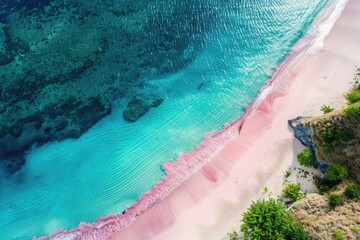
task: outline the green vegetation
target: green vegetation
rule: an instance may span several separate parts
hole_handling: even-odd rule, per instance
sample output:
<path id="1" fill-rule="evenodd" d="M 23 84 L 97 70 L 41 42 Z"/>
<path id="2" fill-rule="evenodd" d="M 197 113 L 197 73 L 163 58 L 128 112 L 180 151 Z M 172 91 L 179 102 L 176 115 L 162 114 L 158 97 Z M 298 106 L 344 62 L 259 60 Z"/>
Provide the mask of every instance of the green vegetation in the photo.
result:
<path id="1" fill-rule="evenodd" d="M 340 206 L 341 205 L 344 203 L 344 200 L 341 195 L 335 194 L 330 194 L 328 198 L 329 204 L 329 206 L 333 209 L 335 209 L 336 206 Z"/>
<path id="2" fill-rule="evenodd" d="M 331 163 L 325 175 L 327 181 L 328 181 L 331 183 L 339 183 L 341 182 L 348 177 L 348 172 L 346 167 L 341 164 L 337 163 L 333 163 L 332 165 Z"/>
<path id="3" fill-rule="evenodd" d="M 352 104 L 347 107 L 343 110 L 343 114 L 345 118 L 350 119 L 356 119 L 360 118 L 360 102 L 359 102 Z"/>
<path id="4" fill-rule="evenodd" d="M 342 129 L 337 129 L 330 127 L 328 127 L 320 133 L 320 137 L 321 137 L 325 144 L 330 144 L 334 142 L 335 141 L 346 141 L 350 139 L 352 137 L 350 132 L 346 130 Z"/>
<path id="5" fill-rule="evenodd" d="M 345 94 L 345 98 L 347 99 L 350 104 L 352 104 L 360 101 L 360 91 L 359 89 L 355 89 Z M 360 85 L 359 86 L 360 88 Z"/>
<path id="6" fill-rule="evenodd" d="M 241 239 L 239 235 L 234 231 L 232 232 L 227 234 L 229 238 L 229 240 L 240 240 Z"/>
<path id="7" fill-rule="evenodd" d="M 335 231 L 334 236 L 335 240 L 345 240 L 344 232 L 341 230 L 339 229 Z"/>
<path id="8" fill-rule="evenodd" d="M 334 152 L 334 148 L 330 145 L 326 145 L 328 144 L 324 145 L 323 150 L 325 154 L 329 154 Z"/>
<path id="9" fill-rule="evenodd" d="M 297 158 L 300 164 L 301 165 L 307 167 L 313 166 L 314 156 L 310 149 L 305 149 L 303 150 L 297 154 Z"/>
<path id="10" fill-rule="evenodd" d="M 360 186 L 357 184 L 349 184 L 345 189 L 345 195 L 351 199 L 359 200 L 360 198 Z"/>
<path id="11" fill-rule="evenodd" d="M 331 107 L 327 105 L 323 105 L 320 110 L 325 114 L 332 112 L 334 109 L 335 108 L 331 108 Z"/>
<path id="12" fill-rule="evenodd" d="M 289 199 L 294 202 L 299 200 L 304 197 L 303 192 L 302 194 L 300 184 L 297 184 L 291 183 L 287 185 L 282 191 L 284 197 Z"/>
<path id="13" fill-rule="evenodd" d="M 351 229 L 353 232 L 359 233 L 360 231 L 360 227 L 352 226 Z"/>
<path id="14" fill-rule="evenodd" d="M 321 132 L 320 135 L 321 139 L 326 143 L 332 143 L 335 139 L 335 132 L 333 128 L 327 128 Z"/>
<path id="15" fill-rule="evenodd" d="M 290 212 L 286 208 L 284 204 L 274 199 L 270 199 L 266 201 L 264 200 L 257 201 L 252 203 L 248 211 L 243 214 L 243 225 L 241 226 L 241 230 L 244 234 L 245 239 L 259 240 L 263 239 L 272 240 L 284 239 L 283 240 L 291 239 L 294 240 L 307 240 L 311 239 L 307 233 L 304 230 L 300 224 L 296 222 Z"/>
<path id="16" fill-rule="evenodd" d="M 330 187 L 328 185 L 321 183 L 323 184 L 320 184 L 317 188 L 319 194 L 322 195 L 329 192 L 330 191 Z"/>
<path id="17" fill-rule="evenodd" d="M 291 171 L 289 170 L 287 170 L 284 175 L 285 177 L 286 178 L 287 178 L 291 176 Z"/>

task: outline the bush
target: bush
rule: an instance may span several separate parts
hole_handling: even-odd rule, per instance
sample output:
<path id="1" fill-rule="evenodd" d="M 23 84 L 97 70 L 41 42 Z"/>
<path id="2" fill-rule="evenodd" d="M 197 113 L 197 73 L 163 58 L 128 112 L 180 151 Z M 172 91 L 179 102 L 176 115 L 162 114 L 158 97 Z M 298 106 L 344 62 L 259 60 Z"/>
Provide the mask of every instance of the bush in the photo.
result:
<path id="1" fill-rule="evenodd" d="M 311 240 L 311 237 L 309 235 L 299 223 L 295 222 L 293 227 L 290 232 L 285 239 L 298 240 Z"/>
<path id="2" fill-rule="evenodd" d="M 335 130 L 332 128 L 327 128 L 321 132 L 320 135 L 321 139 L 326 143 L 332 143 L 335 139 Z"/>
<path id="3" fill-rule="evenodd" d="M 337 140 L 344 141 L 348 141 L 352 137 L 351 133 L 347 130 L 343 129 L 337 129 L 335 132 L 335 139 Z"/>
<path id="4" fill-rule="evenodd" d="M 343 164 L 333 163 L 335 164 L 330 164 L 330 165 L 325 175 L 326 179 L 329 181 L 333 183 L 339 183 L 348 177 L 348 172 L 345 166 L 341 165 Z"/>
<path id="5" fill-rule="evenodd" d="M 263 239 L 273 240 L 282 239 L 288 240 L 292 239 L 297 240 L 309 240 L 310 238 L 308 234 L 303 230 L 302 226 L 297 223 L 294 219 L 290 212 L 287 210 L 285 205 L 279 201 L 273 199 L 269 199 L 268 201 L 263 200 L 257 201 L 252 203 L 249 209 L 243 215 L 243 223 L 241 226 L 241 230 L 244 234 L 244 239 L 260 240 Z"/>
<path id="6" fill-rule="evenodd" d="M 284 197 L 290 199 L 294 202 L 300 200 L 304 196 L 301 190 L 300 184 L 297 184 L 291 183 L 287 185 L 282 191 Z"/>
<path id="7" fill-rule="evenodd" d="M 333 209 L 335 209 L 336 206 L 339 206 L 343 204 L 344 202 L 344 200 L 341 195 L 336 194 L 333 194 L 329 195 L 328 200 L 329 202 L 329 206 Z"/>
<path id="8" fill-rule="evenodd" d="M 229 240 L 240 240 L 241 239 L 239 235 L 234 231 L 231 233 L 229 233 L 227 234 L 229 238 Z"/>
<path id="9" fill-rule="evenodd" d="M 310 149 L 305 149 L 303 150 L 297 154 L 297 158 L 300 164 L 301 165 L 307 167 L 313 166 L 314 156 Z"/>
<path id="10" fill-rule="evenodd" d="M 343 112 L 344 117 L 349 119 L 360 118 L 360 103 L 358 102 L 359 103 L 352 104 L 345 108 Z"/>
<path id="11" fill-rule="evenodd" d="M 336 129 L 329 127 L 331 128 L 327 128 L 320 133 L 320 134 L 321 139 L 325 142 L 325 146 L 326 145 L 330 144 L 337 140 L 338 141 L 346 141 L 350 139 L 352 137 L 350 132 L 348 130 L 340 129 Z"/>
<path id="12" fill-rule="evenodd" d="M 323 146 L 323 150 L 325 154 L 332 154 L 330 153 L 334 152 L 334 148 L 330 145 L 327 144 Z"/>
<path id="13" fill-rule="evenodd" d="M 336 230 L 334 234 L 334 236 L 335 240 L 345 240 L 344 232 L 341 230 Z"/>
<path id="14" fill-rule="evenodd" d="M 360 101 L 360 90 L 356 89 L 354 90 L 353 90 L 345 94 L 345 98 L 347 99 L 350 104 L 355 103 L 359 101 Z"/>
<path id="15" fill-rule="evenodd" d="M 317 188 L 318 188 L 318 192 L 321 196 L 322 195 L 329 192 L 330 191 L 330 187 L 328 185 L 324 184 L 320 184 Z"/>
<path id="16" fill-rule="evenodd" d="M 332 112 L 334 109 L 329 106 L 325 105 L 323 105 L 320 110 L 325 114 Z"/>
<path id="17" fill-rule="evenodd" d="M 356 199 L 356 200 L 360 199 L 360 186 L 356 184 L 352 184 L 348 185 L 345 189 L 345 195 L 349 197 L 351 199 Z"/>

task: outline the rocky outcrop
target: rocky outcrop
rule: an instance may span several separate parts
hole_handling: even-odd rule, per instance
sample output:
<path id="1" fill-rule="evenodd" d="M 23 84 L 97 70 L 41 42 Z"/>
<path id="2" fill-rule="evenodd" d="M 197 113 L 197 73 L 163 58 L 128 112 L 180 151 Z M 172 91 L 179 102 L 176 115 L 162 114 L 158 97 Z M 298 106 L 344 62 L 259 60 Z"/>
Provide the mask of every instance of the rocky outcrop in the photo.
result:
<path id="1" fill-rule="evenodd" d="M 314 154 L 316 156 L 317 148 L 312 139 L 313 131 L 313 130 L 305 123 L 311 119 L 310 117 L 298 117 L 296 118 L 288 121 L 288 123 L 294 131 L 294 134 L 297 139 L 304 145 L 310 149 Z M 321 172 L 325 173 L 329 165 L 327 162 L 316 157 L 314 163 L 314 167 L 319 169 Z"/>
<path id="2" fill-rule="evenodd" d="M 299 117 L 289 121 L 289 125 L 293 128 L 296 139 L 297 138 L 306 146 L 311 149 L 316 157 L 314 164 L 315 167 L 319 167 L 322 172 L 325 172 L 329 163 L 340 163 L 346 166 L 349 171 L 351 178 L 360 183 L 360 119 L 356 118 L 347 118 L 343 116 L 343 110 L 339 110 L 321 116 L 310 118 L 305 118 Z"/>
<path id="3" fill-rule="evenodd" d="M 360 119 L 352 118 L 347 118 L 343 116 L 342 109 L 310 120 L 306 125 L 313 130 L 312 139 L 317 148 L 315 153 L 318 159 L 322 159 L 329 163 L 340 163 L 346 166 L 349 172 L 351 178 L 360 183 Z"/>
<path id="4" fill-rule="evenodd" d="M 340 230 L 344 233 L 346 239 L 354 239 L 352 240 L 360 239 L 360 202 L 348 201 L 343 206 L 337 206 L 333 211 L 329 206 L 328 200 L 326 195 L 310 194 L 299 201 L 294 203 L 290 208 L 290 210 L 293 214 L 295 218 L 303 224 L 304 228 L 314 239 L 333 240 L 335 231 Z M 335 192 L 339 194 L 343 194 L 345 183 L 337 188 Z"/>
<path id="5" fill-rule="evenodd" d="M 288 120 L 288 124 L 291 126 L 294 131 L 295 136 L 302 144 L 311 149 L 314 149 L 315 147 L 312 141 L 311 137 L 312 133 L 311 129 L 307 126 L 305 124 L 306 121 L 310 119 L 310 117 L 300 117 L 300 116 L 296 118 L 291 120 Z"/>

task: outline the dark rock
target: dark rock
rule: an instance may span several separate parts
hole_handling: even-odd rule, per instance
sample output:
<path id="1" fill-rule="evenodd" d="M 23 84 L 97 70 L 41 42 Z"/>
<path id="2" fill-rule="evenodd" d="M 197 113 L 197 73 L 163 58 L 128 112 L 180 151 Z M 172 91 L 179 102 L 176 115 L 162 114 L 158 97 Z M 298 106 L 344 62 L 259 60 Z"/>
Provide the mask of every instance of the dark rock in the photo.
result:
<path id="1" fill-rule="evenodd" d="M 126 108 L 123 112 L 123 115 L 126 120 L 131 122 L 135 122 L 136 121 L 148 111 L 150 107 L 149 107 L 148 103 L 144 100 L 136 97 L 137 98 L 133 98 L 128 104 Z"/>
<path id="2" fill-rule="evenodd" d="M 163 102 L 163 98 L 159 96 L 155 95 L 143 96 L 145 95 L 137 95 L 139 96 L 132 97 L 123 113 L 124 117 L 127 121 L 134 122 L 140 118 L 142 116 L 147 113 L 150 107 L 157 107 Z"/>
<path id="3" fill-rule="evenodd" d="M 156 99 L 153 99 L 150 105 L 152 107 L 157 107 L 163 102 L 163 98 L 160 97 Z"/>
<path id="4" fill-rule="evenodd" d="M 288 124 L 291 126 L 294 131 L 295 136 L 302 144 L 311 149 L 315 148 L 311 138 L 311 129 L 305 125 L 304 124 L 305 121 L 311 118 L 309 117 L 297 117 L 297 118 L 290 120 L 288 120 Z"/>
<path id="5" fill-rule="evenodd" d="M 313 152 L 314 156 L 316 156 L 315 154 L 317 150 L 316 146 L 312 140 L 312 134 L 313 134 L 311 129 L 308 125 L 304 124 L 311 117 L 297 117 L 297 118 L 290 120 L 288 120 L 288 123 L 294 131 L 295 136 L 301 143 L 307 147 Z M 319 169 L 323 174 L 327 171 L 329 164 L 323 160 L 315 158 L 313 166 Z"/>

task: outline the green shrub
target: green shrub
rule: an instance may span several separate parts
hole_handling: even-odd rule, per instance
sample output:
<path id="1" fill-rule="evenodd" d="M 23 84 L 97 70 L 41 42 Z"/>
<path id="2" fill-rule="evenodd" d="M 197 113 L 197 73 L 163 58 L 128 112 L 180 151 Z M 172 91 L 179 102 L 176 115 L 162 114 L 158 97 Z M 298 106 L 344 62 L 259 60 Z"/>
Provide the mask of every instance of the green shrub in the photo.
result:
<path id="1" fill-rule="evenodd" d="M 313 166 L 314 156 L 310 149 L 305 149 L 303 150 L 297 154 L 297 158 L 300 164 L 301 165 L 307 167 Z"/>
<path id="2" fill-rule="evenodd" d="M 360 118 L 360 103 L 358 102 L 353 104 L 352 104 L 347 107 L 343 110 L 343 114 L 345 118 L 352 119 Z"/>
<path id="3" fill-rule="evenodd" d="M 335 138 L 336 140 L 345 141 L 349 140 L 352 137 L 350 132 L 348 130 L 342 129 L 337 129 L 335 132 Z"/>
<path id="4" fill-rule="evenodd" d="M 321 139 L 325 142 L 325 146 L 326 145 L 333 143 L 335 141 L 346 141 L 350 139 L 352 137 L 350 132 L 348 130 L 342 129 L 336 129 L 329 127 L 322 131 L 320 134 Z"/>
<path id="5" fill-rule="evenodd" d="M 339 206 L 343 204 L 344 202 L 344 200 L 341 195 L 336 194 L 333 194 L 329 195 L 328 200 L 329 202 L 329 206 L 333 209 L 335 209 L 336 206 Z"/>
<path id="6" fill-rule="evenodd" d="M 345 94 L 345 98 L 347 99 L 350 104 L 360 101 L 360 90 L 356 89 L 353 90 Z"/>
<path id="7" fill-rule="evenodd" d="M 331 112 L 335 109 L 330 107 L 331 106 L 323 105 L 320 110 L 325 114 L 326 114 Z"/>
<path id="8" fill-rule="evenodd" d="M 304 229 L 299 223 L 295 222 L 294 221 L 294 226 L 292 228 L 290 233 L 288 234 L 287 235 L 285 239 L 298 240 L 311 240 L 311 238 L 307 232 L 306 233 Z"/>
<path id="9" fill-rule="evenodd" d="M 335 131 L 334 129 L 330 127 L 331 128 L 327 128 L 320 133 L 320 136 L 322 140 L 326 143 L 332 143 L 335 139 Z"/>
<path id="10" fill-rule="evenodd" d="M 318 192 L 321 196 L 322 195 L 329 192 L 330 191 L 330 187 L 328 185 L 324 184 L 320 184 L 317 188 L 318 188 Z"/>
<path id="11" fill-rule="evenodd" d="M 356 199 L 356 200 L 360 199 L 360 186 L 356 184 L 352 184 L 348 185 L 345 189 L 345 195 L 349 197 L 351 199 Z"/>
<path id="12" fill-rule="evenodd" d="M 290 199 L 294 202 L 300 200 L 304 196 L 301 190 L 300 184 L 297 184 L 291 183 L 287 185 L 282 191 L 284 197 Z"/>
<path id="13" fill-rule="evenodd" d="M 334 152 L 334 148 L 330 145 L 327 144 L 323 146 L 323 150 L 325 154 L 329 154 Z"/>
<path id="14" fill-rule="evenodd" d="M 334 183 L 339 183 L 348 177 L 348 172 L 346 167 L 341 164 L 337 163 L 333 163 L 332 165 L 331 163 L 325 175 L 326 179 L 331 182 Z"/>
<path id="15" fill-rule="evenodd" d="M 338 230 L 335 231 L 334 236 L 335 240 L 345 240 L 344 232 L 343 231 L 338 229 Z"/>
<path id="16" fill-rule="evenodd" d="M 299 240 L 309 240 L 310 238 L 308 234 L 304 231 L 301 225 L 296 222 L 291 214 L 286 208 L 284 204 L 274 199 L 269 199 L 268 201 L 260 200 L 252 203 L 248 210 L 243 215 L 243 223 L 241 226 L 241 230 L 244 234 L 244 239 L 260 240 L 264 239 L 271 240 L 285 239 L 286 240 L 290 239 Z"/>
<path id="17" fill-rule="evenodd" d="M 229 238 L 229 240 L 240 240 L 241 239 L 239 235 L 234 231 L 232 232 L 227 234 Z"/>

